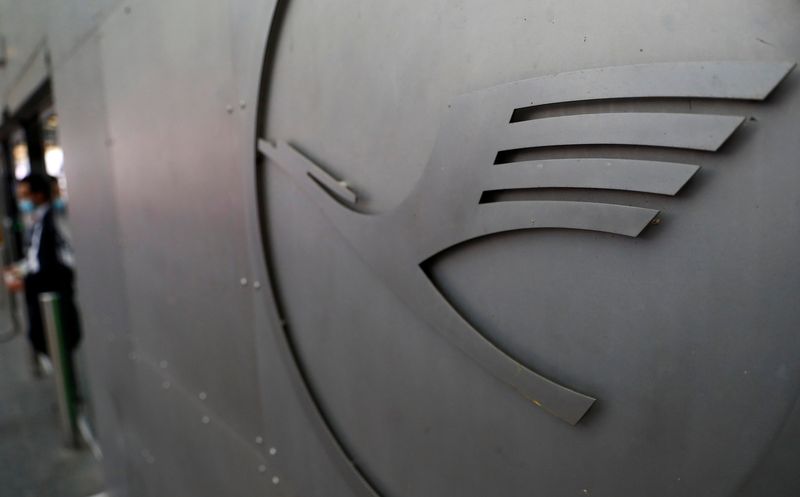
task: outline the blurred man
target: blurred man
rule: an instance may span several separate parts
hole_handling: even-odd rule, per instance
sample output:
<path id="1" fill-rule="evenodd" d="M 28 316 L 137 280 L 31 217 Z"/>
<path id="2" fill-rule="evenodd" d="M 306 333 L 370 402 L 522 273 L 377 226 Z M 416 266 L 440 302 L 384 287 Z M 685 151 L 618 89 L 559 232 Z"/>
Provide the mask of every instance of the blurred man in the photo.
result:
<path id="1" fill-rule="evenodd" d="M 64 344 L 71 358 L 71 353 L 78 345 L 81 335 L 78 313 L 74 301 L 73 280 L 74 282 L 73 260 L 69 239 L 52 205 L 53 186 L 51 178 L 41 174 L 33 173 L 22 180 L 17 191 L 21 212 L 30 212 L 30 226 L 27 231 L 25 257 L 6 276 L 6 282 L 10 289 L 19 290 L 24 289 L 29 319 L 29 338 L 35 351 L 41 354 L 47 354 L 47 344 L 39 302 L 39 294 L 51 292 L 59 296 L 61 322 Z M 68 370 L 73 370 L 70 363 Z"/>

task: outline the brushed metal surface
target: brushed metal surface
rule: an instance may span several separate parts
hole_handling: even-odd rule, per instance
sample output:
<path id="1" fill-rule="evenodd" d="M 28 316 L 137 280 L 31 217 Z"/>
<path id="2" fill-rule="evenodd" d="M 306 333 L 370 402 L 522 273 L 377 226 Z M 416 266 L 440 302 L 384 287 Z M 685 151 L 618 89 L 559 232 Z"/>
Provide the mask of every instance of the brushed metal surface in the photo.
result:
<path id="1" fill-rule="evenodd" d="M 796 495 L 796 401 L 798 389 L 796 291 L 800 284 L 794 261 L 800 227 L 795 216 L 800 169 L 796 167 L 800 82 L 796 71 L 783 78 L 800 55 L 800 14 L 796 2 L 617 0 L 609 3 L 509 1 L 489 9 L 480 1 L 380 2 L 281 1 L 273 26 L 274 0 L 195 3 L 184 0 L 97 1 L 97 16 L 83 12 L 54 16 L 54 87 L 62 128 L 86 329 L 94 376 L 92 388 L 114 496 L 210 495 L 442 496 L 697 495 Z M 483 120 L 448 146 L 464 147 L 445 175 L 425 176 L 438 131 L 453 112 L 466 124 L 458 96 L 505 84 L 509 100 L 483 93 L 499 130 L 532 130 L 546 123 L 592 124 L 592 136 L 615 134 L 604 117 L 636 123 L 637 143 L 667 143 L 652 132 L 664 129 L 685 143 L 718 152 L 617 146 L 546 147 L 520 152 L 524 161 L 496 165 L 499 139 L 486 148 L 474 134 L 486 128 Z M 431 328 L 427 313 L 446 315 L 448 324 L 468 322 L 514 360 L 600 400 L 576 427 L 539 412 Z M 401 207 L 417 184 L 430 192 L 408 221 L 356 233 L 383 256 L 367 261 L 330 218 L 363 215 L 375 222 Z M 466 237 L 546 219 L 532 209 L 559 207 L 556 225 L 612 226 L 633 235 L 658 212 L 661 222 L 634 238 L 584 230 L 534 229 L 483 237 L 451 247 Z M 303 158 L 304 185 L 257 155 L 256 138 L 291 145 Z M 626 112 L 638 111 L 674 122 L 724 123 L 713 139 Z M 513 90 L 532 78 L 552 79 L 535 95 Z M 548 176 L 526 170 L 539 163 L 567 166 Z M 531 148 L 538 136 L 528 134 L 510 145 Z M 516 109 L 525 109 L 534 119 L 510 123 Z M 390 284 L 406 280 L 405 302 Z M 616 163 L 614 174 L 602 172 L 598 160 Z M 491 202 L 480 203 L 486 190 L 502 190 Z M 476 162 L 484 173 L 458 175 Z M 613 217 L 598 217 L 605 205 L 615 205 Z M 591 68 L 629 66 L 622 73 Z M 408 240 L 409 226 L 422 229 Z"/>
<path id="2" fill-rule="evenodd" d="M 328 195 L 345 193 L 352 204 L 356 196 L 286 142 L 280 140 L 275 147 L 260 139 L 258 148 L 282 168 L 313 198 L 361 257 L 420 318 L 449 339 L 485 369 L 518 391 L 524 398 L 570 424 L 577 424 L 596 399 L 554 382 L 515 360 L 512 354 L 497 347 L 444 302 L 436 289 L 426 282 L 419 264 L 449 248 L 472 239 L 507 231 L 529 229 L 574 229 L 604 232 L 637 237 L 659 212 L 634 206 L 581 202 L 535 201 L 478 205 L 474 197 L 482 179 L 498 172 L 486 159 L 506 149 L 607 144 L 648 146 L 716 151 L 744 121 L 745 117 L 659 113 L 609 113 L 537 119 L 509 124 L 503 118 L 515 110 L 504 103 L 521 101 L 521 95 L 547 95 L 578 86 L 574 81 L 581 81 L 586 87 L 581 93 L 590 93 L 596 82 L 613 76 L 641 74 L 643 81 L 628 81 L 634 95 L 662 95 L 658 83 L 651 93 L 643 88 L 652 73 L 662 74 L 663 65 L 612 67 L 517 82 L 453 98 L 427 169 L 416 189 L 400 207 L 386 214 L 364 215 L 345 208 Z M 706 71 L 705 64 L 669 64 L 672 72 L 690 77 L 702 67 L 704 80 L 715 81 L 721 95 L 730 95 L 725 88 L 742 84 L 730 78 L 752 78 L 753 88 L 744 87 L 739 95 L 769 94 L 783 79 L 795 64 L 708 64 L 715 72 Z M 771 73 L 764 92 L 761 72 Z M 698 94 L 708 90 L 698 85 Z M 749 73 L 737 70 L 749 67 Z"/>
<path id="3" fill-rule="evenodd" d="M 513 1 L 491 14 L 466 1 L 452 11 L 437 2 L 407 9 L 394 4 L 342 10 L 310 1 L 290 4 L 263 110 L 266 122 L 260 136 L 280 147 L 283 141 L 351 189 L 359 197 L 352 217 L 364 216 L 362 227 L 344 231 L 346 206 L 307 179 L 305 183 L 268 160 L 262 187 L 268 249 L 283 320 L 311 389 L 342 445 L 378 490 L 387 495 L 529 495 L 571 495 L 585 491 L 603 495 L 674 494 L 731 495 L 769 446 L 771 438 L 740 427 L 749 420 L 778 429 L 793 402 L 797 386 L 769 377 L 789 364 L 787 352 L 759 342 L 758 364 L 776 364 L 776 370 L 763 369 L 756 388 L 745 354 L 757 344 L 747 333 L 757 321 L 770 317 L 772 340 L 786 340 L 797 315 L 774 316 L 759 305 L 756 290 L 776 262 L 763 259 L 767 232 L 776 256 L 791 249 L 785 231 L 755 230 L 790 204 L 763 194 L 764 181 L 795 181 L 797 172 L 779 160 L 791 109 L 796 108 L 796 74 L 789 75 L 771 96 L 796 59 L 797 39 L 791 35 L 763 38 L 743 21 L 730 20 L 728 40 L 687 31 L 729 10 L 716 2 L 704 3 L 690 15 L 673 4 L 650 4 L 648 12 L 669 12 L 669 23 L 628 3 L 605 5 L 606 12 L 572 3 L 536 6 L 536 13 Z M 560 426 L 499 386 L 431 331 L 425 316 L 440 302 L 419 291 L 397 292 L 396 280 L 385 275 L 422 246 L 427 256 L 458 241 L 445 236 L 470 222 L 472 209 L 439 209 L 459 196 L 475 208 L 506 203 L 478 204 L 484 184 L 474 178 L 478 162 L 489 177 L 496 161 L 496 148 L 475 142 L 489 120 L 485 110 L 459 114 L 466 100 L 494 84 L 527 85 L 530 77 L 556 80 L 546 85 L 556 96 L 534 91 L 500 102 L 494 122 L 508 125 L 515 108 L 587 100 L 665 98 L 645 105 L 648 113 L 732 116 L 730 126 L 712 140 L 686 133 L 688 143 L 719 151 L 659 150 L 611 145 L 599 150 L 544 150 L 542 159 L 603 158 L 696 164 L 703 168 L 672 198 L 632 192 L 514 192 L 515 200 L 609 203 L 661 211 L 661 222 L 635 239 L 583 232 L 544 230 L 482 238 L 439 255 L 425 265 L 436 286 L 457 309 L 449 323 L 465 317 L 503 350 L 547 375 L 600 399 L 581 424 Z M 603 79 L 610 65 L 666 61 L 661 71 L 633 70 L 625 77 Z M 444 145 L 440 133 L 455 112 L 466 132 Z M 620 38 L 614 43 L 587 28 L 598 18 Z M 603 117 L 587 102 L 567 110 L 600 123 Z M 391 215 L 414 204 L 414 230 Z M 644 23 L 615 30 L 612 12 Z M 560 78 L 564 70 L 591 68 L 592 76 Z M 459 156 L 431 164 L 429 158 L 460 147 Z M 708 64 L 713 69 L 700 75 L 701 60 L 761 62 Z M 782 49 L 769 51 L 756 38 L 786 42 Z M 373 264 L 364 254 L 378 246 L 383 260 Z M 792 9 L 785 2 L 769 6 L 791 18 Z M 789 293 L 798 283 L 793 275 L 780 283 Z M 411 457 L 423 457 L 427 464 L 412 465 Z M 728 298 L 749 304 L 728 307 Z M 428 175 L 445 167 L 451 174 Z"/>
<path id="4" fill-rule="evenodd" d="M 65 170 L 69 184 L 69 218 L 76 258 L 78 300 L 84 337 L 82 347 L 88 365 L 89 397 L 95 429 L 103 450 L 106 484 L 112 495 L 136 495 L 129 482 L 131 477 L 126 469 L 126 447 L 120 424 L 120 415 L 125 409 L 123 400 L 130 389 L 128 381 L 132 370 L 128 356 L 131 350 L 124 270 L 119 252 L 120 240 L 113 180 L 114 170 L 111 160 L 104 87 L 98 84 L 102 79 L 102 63 L 99 38 L 91 36 L 69 60 L 69 64 L 60 65 L 54 70 L 53 85 L 59 118 L 59 138 L 68 155 Z"/>

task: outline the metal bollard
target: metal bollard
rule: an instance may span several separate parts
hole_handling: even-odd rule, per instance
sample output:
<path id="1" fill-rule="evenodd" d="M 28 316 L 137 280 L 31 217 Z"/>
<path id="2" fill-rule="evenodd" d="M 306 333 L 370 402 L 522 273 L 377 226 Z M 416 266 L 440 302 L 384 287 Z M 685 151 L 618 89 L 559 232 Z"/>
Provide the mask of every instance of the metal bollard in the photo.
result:
<path id="1" fill-rule="evenodd" d="M 59 420 L 66 444 L 71 447 L 79 447 L 79 436 L 77 420 L 77 411 L 75 403 L 75 386 L 73 382 L 72 362 L 69 356 L 70 352 L 66 349 L 63 338 L 62 325 L 58 293 L 44 293 L 39 296 L 40 306 L 50 359 L 53 365 L 59 413 Z"/>

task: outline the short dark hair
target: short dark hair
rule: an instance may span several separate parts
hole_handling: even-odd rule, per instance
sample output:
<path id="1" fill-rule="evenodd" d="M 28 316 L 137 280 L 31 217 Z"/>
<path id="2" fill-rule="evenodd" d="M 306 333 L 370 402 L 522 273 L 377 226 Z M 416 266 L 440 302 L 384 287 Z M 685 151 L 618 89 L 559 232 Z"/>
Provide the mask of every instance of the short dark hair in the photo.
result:
<path id="1" fill-rule="evenodd" d="M 48 175 L 37 173 L 31 173 L 19 182 L 22 183 L 27 184 L 31 194 L 42 194 L 48 202 L 52 197 L 52 184 L 53 178 Z"/>

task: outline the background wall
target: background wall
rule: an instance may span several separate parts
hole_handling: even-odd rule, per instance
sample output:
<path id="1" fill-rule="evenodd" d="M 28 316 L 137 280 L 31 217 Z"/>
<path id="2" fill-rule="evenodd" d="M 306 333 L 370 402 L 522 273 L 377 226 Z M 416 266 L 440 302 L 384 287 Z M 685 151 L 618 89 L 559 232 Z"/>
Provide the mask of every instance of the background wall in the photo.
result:
<path id="1" fill-rule="evenodd" d="M 23 76 L 24 70 L 34 56 L 37 49 L 44 47 L 48 28 L 48 10 L 52 1 L 40 0 L 28 2 L 15 2 L 11 0 L 4 0 L 0 5 L 0 29 L 5 40 L 7 62 L 6 67 L 0 70 L 0 101 L 2 108 L 6 108 L 7 94 Z"/>

